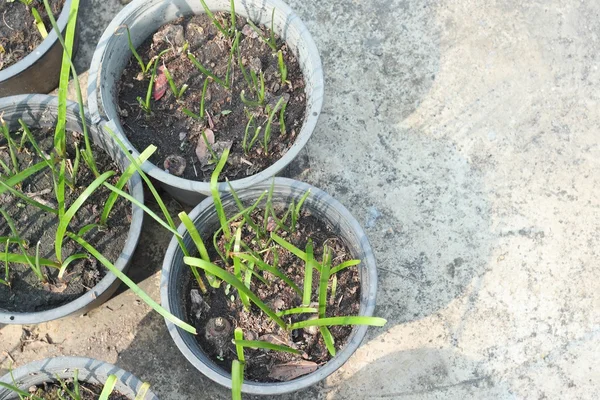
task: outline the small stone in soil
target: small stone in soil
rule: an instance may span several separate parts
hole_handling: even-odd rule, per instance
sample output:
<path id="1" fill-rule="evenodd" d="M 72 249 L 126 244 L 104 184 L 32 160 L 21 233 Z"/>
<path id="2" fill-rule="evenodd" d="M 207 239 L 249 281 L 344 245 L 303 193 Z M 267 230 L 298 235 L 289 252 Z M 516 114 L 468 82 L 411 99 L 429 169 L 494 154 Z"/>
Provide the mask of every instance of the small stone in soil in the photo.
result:
<path id="1" fill-rule="evenodd" d="M 184 172 L 186 167 L 186 162 L 184 158 L 178 155 L 171 155 L 166 158 L 164 162 L 164 166 L 165 170 L 169 173 L 177 176 L 181 176 Z"/>

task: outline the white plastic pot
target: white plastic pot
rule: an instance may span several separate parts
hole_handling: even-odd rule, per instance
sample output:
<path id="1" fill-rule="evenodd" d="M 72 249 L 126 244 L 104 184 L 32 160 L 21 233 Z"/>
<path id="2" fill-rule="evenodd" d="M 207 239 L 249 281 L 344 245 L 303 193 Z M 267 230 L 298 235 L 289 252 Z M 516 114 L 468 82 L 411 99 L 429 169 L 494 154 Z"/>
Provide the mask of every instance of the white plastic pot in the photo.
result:
<path id="1" fill-rule="evenodd" d="M 135 149 L 129 141 L 121 124 L 117 108 L 118 83 L 131 55 L 126 35 L 114 35 L 115 31 L 122 25 L 129 26 L 132 42 L 136 48 L 140 45 L 163 25 L 177 18 L 205 12 L 199 0 L 136 0 L 124 8 L 113 20 L 102 36 L 94 54 L 89 72 L 88 89 L 88 106 L 94 123 L 107 124 L 129 148 L 134 156 L 138 156 L 141 149 Z M 268 168 L 247 178 L 231 181 L 232 186 L 237 190 L 251 186 L 274 176 L 290 163 L 298 154 L 308 141 L 315 127 L 322 108 L 324 87 L 322 64 L 317 48 L 308 30 L 301 20 L 286 4 L 279 0 L 235 0 L 236 13 L 249 18 L 255 22 L 270 26 L 272 13 L 274 8 L 274 30 L 280 35 L 297 57 L 305 79 L 305 87 L 307 98 L 307 107 L 305 121 L 294 143 L 284 156 Z M 145 172 L 160 182 L 169 193 L 179 200 L 190 205 L 196 205 L 206 196 L 210 195 L 209 183 L 185 179 L 171 175 L 150 162 L 146 162 L 142 166 Z M 230 0 L 206 0 L 206 4 L 213 12 L 230 10 Z M 227 186 L 224 182 L 219 188 L 226 190 Z"/>

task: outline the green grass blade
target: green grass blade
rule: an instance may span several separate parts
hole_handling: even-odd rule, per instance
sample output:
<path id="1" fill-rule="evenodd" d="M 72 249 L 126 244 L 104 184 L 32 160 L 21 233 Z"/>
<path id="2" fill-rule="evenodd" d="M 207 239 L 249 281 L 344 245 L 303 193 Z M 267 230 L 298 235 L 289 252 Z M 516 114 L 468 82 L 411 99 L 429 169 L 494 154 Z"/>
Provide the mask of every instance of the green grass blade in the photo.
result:
<path id="1" fill-rule="evenodd" d="M 205 12 L 211 21 L 220 32 L 225 36 L 229 36 L 229 34 L 224 28 L 216 19 L 214 15 L 206 4 L 204 0 L 200 0 Z"/>
<path id="2" fill-rule="evenodd" d="M 172 92 L 176 99 L 179 98 L 179 91 L 167 67 L 165 66 L 164 65 L 163 72 L 164 74 L 167 79 L 169 85 Z"/>
<path id="3" fill-rule="evenodd" d="M 105 207 L 101 216 L 100 223 L 103 225 L 105 225 L 112 209 L 114 205 L 118 198 L 118 193 L 114 192 L 109 195 L 109 196 L 105 203 Z M 115 185 L 116 189 L 122 190 L 125 185 L 133 175 L 136 171 L 136 167 L 134 164 L 130 164 L 125 170 Z M 153 145 L 150 145 L 141 153 L 137 159 L 139 165 L 143 164 L 157 149 L 157 147 Z"/>
<path id="4" fill-rule="evenodd" d="M 151 217 L 155 220 L 162 226 L 175 236 L 181 238 L 181 236 L 177 230 L 173 228 L 167 223 L 163 221 L 160 217 L 145 205 L 141 202 L 132 196 L 128 193 L 123 191 L 108 183 L 104 182 L 103 185 L 112 191 L 123 197 L 131 202 L 143 210 Z"/>
<path id="5" fill-rule="evenodd" d="M 239 258 L 243 260 L 255 263 L 257 267 L 270 273 L 274 275 L 284 281 L 288 285 L 297 293 L 301 295 L 302 293 L 298 286 L 288 277 L 284 274 L 278 269 L 266 263 L 253 255 L 249 254 L 242 253 L 238 253 L 234 255 L 234 259 Z"/>
<path id="6" fill-rule="evenodd" d="M 330 275 L 331 257 L 331 250 L 326 246 L 325 246 L 319 281 L 319 296 L 318 300 L 319 304 L 319 318 L 326 318 L 327 292 Z"/>
<path id="7" fill-rule="evenodd" d="M 330 275 L 334 275 L 343 270 L 346 268 L 357 265 L 361 264 L 361 260 L 359 260 L 353 259 L 342 263 L 335 267 L 331 269 L 330 274 Z"/>
<path id="8" fill-rule="evenodd" d="M 178 216 L 186 228 L 192 239 L 198 249 L 201 258 L 206 261 L 210 263 L 210 258 L 208 252 L 200 235 L 193 222 L 185 211 L 182 211 Z"/>
<path id="9" fill-rule="evenodd" d="M 143 301 L 166 319 L 182 329 L 193 334 L 197 334 L 196 329 L 192 326 L 177 318 L 162 307 L 151 298 L 141 289 L 126 275 L 117 269 L 114 265 L 92 246 L 83 239 L 70 232 L 67 232 L 67 236 L 74 240 L 99 261 L 109 270 L 114 274 L 124 283 Z"/>
<path id="10" fill-rule="evenodd" d="M 199 119 L 204 120 L 205 116 L 205 100 L 209 82 L 209 78 L 206 78 L 204 81 L 200 106 Z"/>
<path id="11" fill-rule="evenodd" d="M 191 52 L 188 52 L 188 59 L 193 63 L 195 67 L 199 70 L 206 76 L 212 78 L 215 82 L 224 87 L 227 88 L 227 86 L 226 82 L 219 78 L 217 76 L 202 65 Z"/>
<path id="12" fill-rule="evenodd" d="M 65 260 L 60 268 L 58 276 L 59 279 L 63 279 L 64 274 L 66 271 L 69 265 L 74 261 L 81 259 L 88 258 L 88 255 L 83 253 L 77 253 L 70 256 L 66 259 Z"/>
<path id="13" fill-rule="evenodd" d="M 44 39 L 48 36 L 48 32 L 38 11 L 34 6 L 31 10 L 32 16 L 34 17 L 35 23 L 35 24 L 43 39 Z"/>
<path id="14" fill-rule="evenodd" d="M 259 237 L 263 236 L 261 231 L 260 231 L 258 227 L 250 217 L 247 212 L 244 212 L 243 215 L 244 221 L 254 230 L 258 237 Z M 244 211 L 244 206 L 233 187 L 229 181 L 228 179 L 227 181 L 228 185 L 230 189 L 230 193 L 231 193 L 237 206 L 239 211 Z"/>
<path id="15" fill-rule="evenodd" d="M 4 252 L 5 253 L 0 253 L 0 257 L 1 259 L 10 263 L 15 263 L 32 266 L 31 265 L 35 265 L 36 259 L 37 258 L 23 254 L 8 253 Z M 52 260 L 40 257 L 37 261 L 40 266 L 45 266 L 49 267 L 58 268 L 58 264 Z"/>
<path id="16" fill-rule="evenodd" d="M 61 165 L 56 190 L 56 196 L 58 204 L 58 215 L 59 219 L 62 219 L 65 212 L 65 179 L 66 159 L 63 158 L 61 161 Z"/>
<path id="17" fill-rule="evenodd" d="M 10 134 L 10 132 L 7 125 L 4 123 L 2 126 L 2 131 L 3 135 L 7 141 L 7 144 L 11 160 L 14 174 L 15 173 L 16 175 L 19 171 L 19 166 L 17 156 L 16 156 L 18 149 Z"/>
<path id="18" fill-rule="evenodd" d="M 130 154 L 128 149 L 120 138 L 116 136 L 114 132 L 108 127 L 104 125 L 104 130 L 117 144 L 132 165 L 134 165 L 138 173 L 144 181 L 152 194 L 167 222 L 170 227 L 176 230 L 176 227 L 172 218 L 164 202 L 156 190 L 151 180 L 150 180 L 134 157 Z M 176 236 L 176 239 L 184 255 L 190 255 L 181 237 Z"/>
<path id="19" fill-rule="evenodd" d="M 296 216 L 296 220 L 298 220 L 300 215 L 300 212 L 304 203 L 310 194 L 310 188 L 302 197 L 296 206 L 294 210 Z"/>
<path id="20" fill-rule="evenodd" d="M 278 312 L 277 314 L 280 316 L 290 315 L 295 314 L 312 313 L 316 313 L 319 311 L 315 308 L 309 307 L 296 307 L 298 308 L 294 308 Z"/>
<path id="21" fill-rule="evenodd" d="M 149 62 L 147 67 L 146 65 L 145 65 L 141 57 L 134 46 L 132 41 L 131 38 L 129 27 L 126 25 L 123 26 L 126 28 L 128 43 L 128 45 L 130 50 L 136 59 L 140 67 L 143 74 L 144 74 L 148 71 L 150 64 Z"/>
<path id="22" fill-rule="evenodd" d="M 150 387 L 150 383 L 146 382 L 144 382 L 140 388 L 134 400 L 144 400 L 148 392 Z"/>
<path id="23" fill-rule="evenodd" d="M 15 175 L 13 175 L 7 179 L 3 181 L 7 186 L 11 187 L 15 186 L 36 173 L 41 171 L 47 167 L 47 163 L 44 161 L 38 163 L 31 166 Z M 4 187 L 0 187 L 0 194 L 3 194 L 7 189 Z"/>
<path id="24" fill-rule="evenodd" d="M 271 238 L 278 244 L 285 249 L 289 251 L 305 262 L 307 261 L 307 257 L 306 253 L 294 246 L 290 243 L 286 241 L 275 233 L 271 231 Z"/>
<path id="25" fill-rule="evenodd" d="M 244 278 L 242 278 L 242 260 L 238 257 L 233 256 L 234 270 L 234 274 L 239 280 L 244 282 L 244 284 L 247 288 L 251 288 L 250 287 L 251 272 L 247 270 Z M 243 221 L 238 227 L 236 231 L 233 251 L 236 253 L 240 253 L 241 231 L 242 233 Z M 243 293 L 239 293 L 240 299 L 246 310 L 250 310 L 250 303 L 248 297 Z M 246 279 L 247 276 L 250 279 Z"/>
<path id="26" fill-rule="evenodd" d="M 319 329 L 322 336 L 325 344 L 331 356 L 335 356 L 336 355 L 335 342 L 333 336 L 329 330 L 328 327 L 324 326 L 320 326 Z"/>
<path id="27" fill-rule="evenodd" d="M 237 327 L 234 331 L 234 341 L 236 349 L 237 356 L 239 361 L 241 362 L 245 362 L 245 359 L 242 345 L 237 342 L 242 341 L 243 341 L 244 337 L 243 332 L 241 328 Z"/>
<path id="28" fill-rule="evenodd" d="M 35 271 L 36 275 L 41 276 L 42 274 L 42 272 L 40 260 L 39 249 L 41 243 L 42 242 L 38 241 L 36 246 L 35 259 Z"/>
<path id="29" fill-rule="evenodd" d="M 287 327 L 284 321 L 264 303 L 238 279 L 232 274 L 215 265 L 200 259 L 191 257 L 184 257 L 184 263 L 191 266 L 198 267 L 214 275 L 234 287 L 240 292 L 246 294 L 249 298 L 255 304 L 281 327 L 285 330 Z"/>
<path id="30" fill-rule="evenodd" d="M 7 389 L 16 393 L 20 396 L 26 396 L 26 399 L 31 400 L 45 400 L 37 396 L 35 396 L 26 391 L 22 390 L 19 388 L 15 386 L 2 382 L 0 382 L 0 387 Z"/>
<path id="31" fill-rule="evenodd" d="M 55 251 L 58 262 L 62 262 L 62 244 L 66 231 L 71 220 L 80 208 L 89 197 L 96 190 L 109 178 L 116 173 L 113 171 L 107 171 L 92 182 L 79 196 L 71 205 L 62 218 L 60 218 L 55 237 Z"/>
<path id="32" fill-rule="evenodd" d="M 238 360 L 233 360 L 232 363 L 232 400 L 242 400 L 242 392 L 241 390 L 244 378 L 244 364 L 239 362 Z"/>
<path id="33" fill-rule="evenodd" d="M 77 368 L 76 370 L 75 368 L 74 375 L 73 379 L 74 393 L 77 399 L 81 397 L 80 390 L 80 386 L 79 382 L 78 377 L 79 372 Z"/>
<path id="34" fill-rule="evenodd" d="M 34 148 L 36 152 L 36 153 L 51 170 L 53 170 L 54 166 L 52 162 L 46 158 L 44 154 L 39 147 L 37 142 L 33 136 L 29 128 L 24 122 L 22 119 L 18 120 L 22 128 L 24 133 Z"/>
<path id="35" fill-rule="evenodd" d="M 193 222 L 183 210 L 178 216 L 186 228 L 197 248 L 201 258 L 208 262 L 210 262 L 209 256 L 203 241 Z M 193 274 L 195 278 L 198 283 L 200 288 L 203 293 L 207 292 L 206 286 L 204 284 L 196 268 L 191 268 Z M 218 288 L 220 286 L 220 282 L 218 282 L 214 276 L 207 274 L 207 279 L 212 287 Z"/>
<path id="36" fill-rule="evenodd" d="M 70 65 L 70 70 L 73 77 L 80 117 L 82 125 L 85 144 L 85 155 L 84 159 L 95 176 L 100 176 L 91 149 L 91 143 L 89 139 L 82 93 L 76 69 L 71 57 L 74 40 L 77 17 L 79 6 L 79 0 L 72 0 L 65 37 L 63 38 L 62 33 L 56 22 L 49 4 L 48 0 L 43 0 L 48 18 L 63 48 L 63 54 L 61 70 L 61 79 L 60 83 L 64 85 L 63 90 L 64 101 L 59 100 L 59 107 L 64 107 L 62 112 L 59 108 L 58 120 L 55 135 L 55 148 L 56 146 L 56 135 L 58 132 L 59 138 L 59 145 L 66 145 L 66 139 L 64 126 L 66 122 L 66 98 L 69 74 L 68 70 Z M 66 152 L 66 146 L 64 151 L 58 154 L 64 155 Z M 59 97 L 62 96 L 59 89 Z M 63 84 L 63 77 L 66 82 Z M 59 130 L 59 123 L 61 126 Z"/>
<path id="37" fill-rule="evenodd" d="M 299 355 L 300 353 L 299 351 L 288 346 L 275 344 L 269 342 L 261 341 L 235 340 L 235 341 L 236 345 L 239 345 L 243 347 L 247 347 L 255 349 L 261 349 L 278 351 L 282 352 L 286 352 Z"/>
<path id="38" fill-rule="evenodd" d="M 117 381 L 117 376 L 113 374 L 108 377 L 105 383 L 102 391 L 100 395 L 99 400 L 108 400 L 110 395 L 113 391 L 116 383 Z"/>
<path id="39" fill-rule="evenodd" d="M 379 327 L 383 326 L 388 322 L 385 319 L 378 317 L 350 316 L 342 316 L 338 317 L 332 317 L 301 321 L 294 323 L 289 326 L 289 330 L 299 329 L 311 326 L 323 326 L 346 325 L 360 325 L 375 326 Z"/>
<path id="40" fill-rule="evenodd" d="M 220 221 L 221 227 L 225 236 L 226 240 L 230 240 L 231 236 L 231 232 L 226 217 L 223 207 L 218 188 L 218 179 L 220 174 L 224 167 L 226 162 L 229 155 L 229 149 L 225 149 L 223 152 L 218 164 L 217 165 L 211 176 L 210 185 L 211 192 L 215 207 L 217 213 Z"/>
<path id="41" fill-rule="evenodd" d="M 20 192 L 9 186 L 4 182 L 0 180 L 0 190 L 5 189 L 2 191 L 7 191 L 11 194 L 19 198 L 33 206 L 47 212 L 53 213 L 58 215 L 58 210 L 52 208 L 38 202 L 28 197 Z"/>
<path id="42" fill-rule="evenodd" d="M 306 258 L 304 275 L 303 292 L 303 299 L 302 304 L 307 306 L 310 304 L 312 295 L 313 268 L 314 261 L 313 250 L 313 244 L 310 238 L 306 246 Z"/>

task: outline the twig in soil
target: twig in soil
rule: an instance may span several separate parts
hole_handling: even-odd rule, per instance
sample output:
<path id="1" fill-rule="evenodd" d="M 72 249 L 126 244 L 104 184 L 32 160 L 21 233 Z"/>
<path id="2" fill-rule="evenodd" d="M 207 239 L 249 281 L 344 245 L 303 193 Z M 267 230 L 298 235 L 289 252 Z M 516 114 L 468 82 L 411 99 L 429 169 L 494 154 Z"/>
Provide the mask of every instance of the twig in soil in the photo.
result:
<path id="1" fill-rule="evenodd" d="M 11 30 L 15 30 L 6 22 L 5 15 L 7 11 L 6 9 L 3 13 L 3 21 L 6 26 Z"/>
<path id="2" fill-rule="evenodd" d="M 16 361 L 8 351 L 4 351 L 2 352 L 12 363 L 16 363 Z"/>

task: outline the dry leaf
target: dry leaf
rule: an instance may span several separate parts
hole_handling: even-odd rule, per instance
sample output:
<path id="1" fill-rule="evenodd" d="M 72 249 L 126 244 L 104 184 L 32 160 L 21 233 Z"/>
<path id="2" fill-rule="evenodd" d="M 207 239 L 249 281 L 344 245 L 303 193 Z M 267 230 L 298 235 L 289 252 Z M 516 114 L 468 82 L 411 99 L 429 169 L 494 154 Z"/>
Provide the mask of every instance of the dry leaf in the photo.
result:
<path id="1" fill-rule="evenodd" d="M 209 151 L 203 136 L 201 135 L 198 140 L 195 152 L 198 159 L 203 166 L 208 164 L 211 160 L 211 155 Z M 215 143 L 214 138 L 214 132 L 209 129 L 205 129 L 204 134 L 205 132 L 206 139 L 211 146 Z"/>
<path id="2" fill-rule="evenodd" d="M 281 336 L 273 334 L 267 334 L 260 336 L 258 340 L 261 341 L 269 342 L 269 343 L 278 345 L 289 346 L 289 344 L 287 340 Z"/>
<path id="3" fill-rule="evenodd" d="M 154 101 L 158 100 L 163 97 L 166 92 L 168 86 L 168 82 L 165 74 L 164 73 L 164 67 L 160 66 L 157 73 L 154 84 L 153 95 Z"/>
<path id="4" fill-rule="evenodd" d="M 299 377 L 313 372 L 317 370 L 318 366 L 315 362 L 303 360 L 304 361 L 295 361 L 283 364 L 273 366 L 268 377 L 279 381 L 289 381 Z"/>

